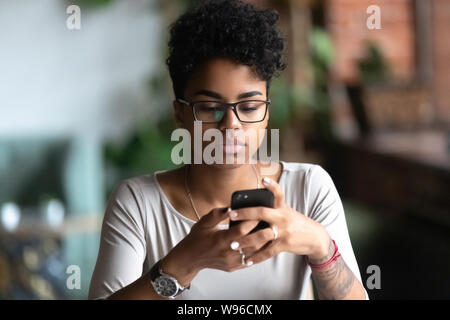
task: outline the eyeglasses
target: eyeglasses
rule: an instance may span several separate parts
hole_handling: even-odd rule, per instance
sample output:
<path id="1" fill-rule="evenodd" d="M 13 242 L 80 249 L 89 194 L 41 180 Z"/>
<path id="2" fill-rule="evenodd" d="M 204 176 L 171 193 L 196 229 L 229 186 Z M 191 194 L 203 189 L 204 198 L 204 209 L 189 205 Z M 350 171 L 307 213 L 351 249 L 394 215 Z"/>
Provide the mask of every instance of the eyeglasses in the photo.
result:
<path id="1" fill-rule="evenodd" d="M 270 100 L 265 101 L 259 100 L 247 100 L 234 103 L 227 103 L 216 101 L 204 101 L 188 102 L 182 99 L 177 99 L 177 101 L 187 106 L 191 106 L 195 120 L 204 122 L 205 123 L 218 123 L 222 121 L 226 113 L 227 108 L 231 108 L 238 119 L 244 123 L 255 123 L 263 121 L 265 119 L 270 102 Z"/>

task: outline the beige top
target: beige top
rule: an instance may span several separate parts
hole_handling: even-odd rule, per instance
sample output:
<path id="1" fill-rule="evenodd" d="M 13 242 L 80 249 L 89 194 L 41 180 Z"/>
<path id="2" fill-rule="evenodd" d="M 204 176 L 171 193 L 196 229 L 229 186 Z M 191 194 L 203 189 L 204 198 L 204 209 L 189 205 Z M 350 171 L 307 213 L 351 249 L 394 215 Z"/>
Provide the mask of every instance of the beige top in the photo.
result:
<path id="1" fill-rule="evenodd" d="M 174 208 L 162 190 L 155 175 L 157 173 L 135 177 L 122 181 L 112 193 L 108 202 L 102 226 L 99 254 L 90 285 L 89 299 L 102 299 L 133 282 L 149 271 L 153 264 L 163 257 L 180 241 L 185 237 L 196 222 L 184 216 Z M 261 263 L 229 273 L 215 269 L 202 269 L 191 283 L 191 288 L 180 295 L 180 299 L 306 299 L 308 295 L 308 286 L 311 275 L 311 269 L 306 263 L 304 256 L 284 252 Z M 285 194 L 285 201 L 289 206 L 322 224 L 337 244 L 344 260 L 361 282 L 361 277 L 348 233 L 344 211 L 339 195 L 330 176 L 320 165 L 282 162 L 283 168 L 279 182 Z"/>

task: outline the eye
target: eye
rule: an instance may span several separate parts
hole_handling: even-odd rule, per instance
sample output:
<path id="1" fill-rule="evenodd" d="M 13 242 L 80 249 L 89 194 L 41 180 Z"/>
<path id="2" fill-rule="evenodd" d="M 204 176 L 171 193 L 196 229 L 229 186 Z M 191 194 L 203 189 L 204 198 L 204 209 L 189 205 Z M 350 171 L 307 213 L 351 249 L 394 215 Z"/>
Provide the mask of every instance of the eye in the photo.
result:
<path id="1" fill-rule="evenodd" d="M 213 112 L 221 110 L 220 105 L 219 103 L 215 102 L 200 102 L 196 104 L 197 111 L 198 110 L 202 112 Z"/>
<path id="2" fill-rule="evenodd" d="M 250 102 L 246 102 L 239 104 L 239 111 L 243 112 L 247 112 L 247 113 L 259 110 L 260 108 L 264 106 L 264 102 L 258 101 L 248 101 Z"/>
<path id="3" fill-rule="evenodd" d="M 246 113 L 251 112 L 257 110 L 257 108 L 253 107 L 240 107 L 240 111 L 243 112 L 248 112 Z"/>

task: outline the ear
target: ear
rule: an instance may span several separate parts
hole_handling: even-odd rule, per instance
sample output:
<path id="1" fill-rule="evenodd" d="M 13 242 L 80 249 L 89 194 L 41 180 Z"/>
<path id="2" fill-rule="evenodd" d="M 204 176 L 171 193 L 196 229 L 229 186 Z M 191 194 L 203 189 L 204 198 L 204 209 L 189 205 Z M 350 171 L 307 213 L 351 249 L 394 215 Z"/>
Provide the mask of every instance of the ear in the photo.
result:
<path id="1" fill-rule="evenodd" d="M 185 127 L 184 122 L 184 109 L 185 109 L 180 103 L 175 100 L 173 100 L 173 102 L 174 114 L 176 123 L 179 128 L 183 128 Z"/>

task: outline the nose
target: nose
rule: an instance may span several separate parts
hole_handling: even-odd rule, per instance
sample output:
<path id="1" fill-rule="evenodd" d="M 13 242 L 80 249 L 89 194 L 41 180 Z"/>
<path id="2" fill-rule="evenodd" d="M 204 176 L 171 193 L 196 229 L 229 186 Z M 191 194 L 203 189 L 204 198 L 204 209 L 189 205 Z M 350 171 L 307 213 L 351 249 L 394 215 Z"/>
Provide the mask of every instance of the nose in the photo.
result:
<path id="1" fill-rule="evenodd" d="M 220 130 L 230 128 L 240 128 L 242 127 L 241 123 L 234 112 L 232 108 L 227 108 L 226 112 L 223 119 L 222 120 L 219 124 L 219 128 Z"/>

